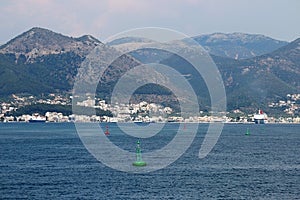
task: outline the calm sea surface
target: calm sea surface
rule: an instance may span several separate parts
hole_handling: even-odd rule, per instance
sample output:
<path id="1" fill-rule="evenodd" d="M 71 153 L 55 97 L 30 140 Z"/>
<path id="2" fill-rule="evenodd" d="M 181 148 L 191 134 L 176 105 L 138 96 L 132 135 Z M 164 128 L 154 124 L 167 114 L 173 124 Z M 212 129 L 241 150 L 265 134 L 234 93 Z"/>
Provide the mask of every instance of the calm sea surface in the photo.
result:
<path id="1" fill-rule="evenodd" d="M 300 125 L 268 124 L 264 125 L 244 124 L 226 124 L 216 145 L 209 155 L 203 159 L 198 158 L 199 149 L 205 135 L 208 125 L 202 123 L 192 145 L 177 161 L 165 168 L 154 172 L 142 174 L 134 174 L 116 171 L 104 165 L 98 161 L 86 150 L 77 134 L 74 124 L 70 123 L 61 124 L 57 123 L 34 124 L 26 123 L 0 123 L 0 199 L 152 199 L 300 199 Z M 151 138 L 142 139 L 142 147 L 144 152 L 150 151 L 161 148 L 171 140 L 178 128 L 178 124 L 167 124 L 161 133 Z M 136 139 L 122 133 L 115 124 L 108 124 L 111 134 L 109 138 L 113 143 L 126 150 L 134 151 Z M 245 135 L 248 127 L 250 131 L 250 136 Z M 188 130 L 189 123 L 185 126 Z M 106 127 L 106 123 L 100 126 Z"/>

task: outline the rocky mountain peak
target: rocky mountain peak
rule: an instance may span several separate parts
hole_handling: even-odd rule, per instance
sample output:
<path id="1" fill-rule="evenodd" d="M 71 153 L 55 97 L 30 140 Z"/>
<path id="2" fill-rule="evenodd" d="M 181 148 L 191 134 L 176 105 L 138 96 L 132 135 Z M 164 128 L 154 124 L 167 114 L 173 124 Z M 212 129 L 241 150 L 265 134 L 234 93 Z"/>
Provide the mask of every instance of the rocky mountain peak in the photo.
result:
<path id="1" fill-rule="evenodd" d="M 93 48 L 101 43 L 100 41 L 91 36 L 87 35 L 77 38 L 69 37 L 43 28 L 35 27 L 18 36 L 0 47 L 0 53 L 5 54 L 16 54 L 16 61 L 20 55 L 24 55 L 28 62 L 34 62 L 35 58 L 45 55 L 54 54 L 59 54 L 69 52 L 73 52 L 78 55 L 83 56 L 89 53 Z"/>

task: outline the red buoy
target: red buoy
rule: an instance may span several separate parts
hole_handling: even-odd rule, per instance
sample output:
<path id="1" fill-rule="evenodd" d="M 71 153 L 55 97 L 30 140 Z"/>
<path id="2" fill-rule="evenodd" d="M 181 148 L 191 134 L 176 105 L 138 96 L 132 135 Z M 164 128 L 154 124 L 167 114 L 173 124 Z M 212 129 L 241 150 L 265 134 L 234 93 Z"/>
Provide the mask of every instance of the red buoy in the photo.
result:
<path id="1" fill-rule="evenodd" d="M 106 126 L 106 128 L 105 135 L 109 135 L 110 134 L 108 130 L 108 126 Z"/>

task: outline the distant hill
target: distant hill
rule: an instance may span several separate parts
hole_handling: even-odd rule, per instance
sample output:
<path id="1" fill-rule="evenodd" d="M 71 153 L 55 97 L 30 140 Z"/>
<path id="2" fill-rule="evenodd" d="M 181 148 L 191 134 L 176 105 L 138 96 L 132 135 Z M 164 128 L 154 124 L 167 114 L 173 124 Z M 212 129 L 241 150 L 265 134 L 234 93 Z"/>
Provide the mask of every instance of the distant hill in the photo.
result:
<path id="1" fill-rule="evenodd" d="M 77 74 L 77 69 L 80 64 L 88 53 L 97 46 L 101 44 L 101 42 L 91 36 L 86 35 L 79 38 L 73 38 L 45 29 L 35 27 L 21 34 L 0 47 L 0 72 L 2 70 L 0 84 L 1 95 L 8 95 L 14 93 L 26 93 L 37 94 L 71 90 L 74 76 Z"/>
<path id="2" fill-rule="evenodd" d="M 88 52 L 101 43 L 100 41 L 93 37 L 88 35 L 83 36 L 79 38 L 74 38 L 62 35 L 63 34 L 56 33 L 46 29 L 40 28 L 33 28 L 23 33 L 0 47 L 0 53 L 5 54 L 15 54 L 16 58 L 16 62 L 20 56 L 25 56 L 27 62 L 34 62 L 35 59 L 42 56 L 63 54 L 72 52 L 81 57 L 85 56 Z"/>
<path id="3" fill-rule="evenodd" d="M 97 46 L 100 58 L 107 55 L 105 53 L 107 46 L 103 45 L 100 41 L 91 36 L 87 35 L 78 38 L 74 38 L 62 35 L 43 28 L 32 28 L 6 43 L 0 47 L 0 95 L 4 96 L 16 93 L 28 93 L 36 95 L 43 93 L 58 92 L 70 92 L 73 87 L 75 77 L 81 64 L 89 53 Z M 112 63 L 106 71 L 102 79 L 101 87 L 97 88 L 98 93 L 105 97 L 112 91 L 113 87 L 119 78 L 128 70 L 140 64 L 136 59 L 127 55 L 123 55 Z M 160 93 L 170 93 L 164 90 L 160 90 Z M 96 77 L 88 77 L 84 77 L 88 80 Z M 156 86 L 152 86 L 150 90 L 155 90 Z M 145 93 L 145 89 L 140 91 Z"/>
<path id="4" fill-rule="evenodd" d="M 209 53 L 217 56 L 226 57 L 237 59 L 245 59 L 250 58 L 272 52 L 277 49 L 288 44 L 288 42 L 276 40 L 266 36 L 262 35 L 255 34 L 235 33 L 226 34 L 224 33 L 213 33 L 215 34 L 210 34 L 197 36 L 192 38 L 196 41 L 206 49 Z"/>
<path id="5" fill-rule="evenodd" d="M 269 53 L 274 51 L 288 44 L 288 42 L 273 39 L 269 37 L 262 35 L 257 34 L 235 33 L 212 33 L 214 34 L 209 34 L 192 37 L 199 44 L 210 54 L 222 57 L 237 59 L 246 59 L 251 58 Z M 125 38 L 116 39 L 106 44 L 117 48 L 126 49 L 126 47 L 131 46 L 138 47 L 145 44 L 154 42 L 148 39 L 136 37 L 123 37 Z M 148 50 L 139 50 L 130 54 L 134 56 L 134 57 L 143 62 L 162 60 L 164 58 L 168 57 L 169 55 L 163 52 L 159 52 L 155 50 Z"/>
<path id="6" fill-rule="evenodd" d="M 212 55 L 213 59 L 221 72 L 226 90 L 228 106 L 229 110 L 237 109 L 252 112 L 259 108 L 269 109 L 267 105 L 270 102 L 285 98 L 286 94 L 300 92 L 300 47 L 299 43 L 300 39 L 298 39 L 271 53 L 248 59 L 240 60 Z M 210 98 L 204 82 L 199 75 L 185 60 L 184 60 L 174 55 L 162 61 L 163 64 L 171 66 L 183 74 L 189 75 L 189 81 L 197 93 L 208 102 L 209 98 Z"/>
<path id="7" fill-rule="evenodd" d="M 284 98 L 288 93 L 299 92 L 300 86 L 300 38 L 290 43 L 283 42 L 259 35 L 239 34 L 218 34 L 195 37 L 196 40 L 209 50 L 222 75 L 226 90 L 229 110 L 238 108 L 243 110 L 252 112 L 259 108 L 267 108 L 268 102 Z M 100 58 L 107 55 L 101 53 L 107 46 L 95 38 L 88 35 L 77 38 L 70 37 L 41 28 L 32 28 L 8 42 L 0 47 L 0 95 L 4 96 L 16 93 L 27 93 L 36 95 L 53 92 L 70 92 L 73 87 L 74 79 L 82 62 L 90 52 L 97 46 Z M 179 71 L 186 77 L 197 92 L 202 108 L 208 108 L 210 101 L 207 89 L 200 75 L 190 68 L 186 61 L 169 53 L 155 50 L 148 50 L 142 51 L 138 50 L 130 55 L 124 55 L 111 64 L 102 78 L 103 84 L 97 88 L 98 93 L 107 97 L 120 77 L 127 71 L 142 63 L 156 62 L 168 65 Z M 150 100 L 167 101 L 171 103 L 177 102 L 168 90 L 153 84 L 137 90 L 137 100 L 142 100 L 141 96 L 145 96 Z M 139 38 L 124 38 L 110 43 L 112 49 L 126 48 L 126 45 L 140 45 L 152 41 Z M 236 52 L 239 59 L 235 59 Z M 219 54 L 213 52 L 224 52 Z M 223 55 L 226 49 L 227 54 Z M 240 58 L 252 57 L 247 59 Z"/>
<path id="8" fill-rule="evenodd" d="M 268 71 L 272 72 L 277 77 L 282 80 L 286 83 L 290 85 L 299 89 L 300 89 L 300 77 L 299 79 L 300 73 L 300 38 L 299 38 L 285 46 L 280 48 L 275 51 L 274 52 L 257 57 L 254 60 L 257 65 L 261 67 L 263 67 Z"/>
<path id="9" fill-rule="evenodd" d="M 27 72 L 28 69 L 23 64 L 17 63 L 15 61 L 15 56 L 14 54 L 10 54 L 6 55 L 0 54 L 0 96 L 4 96 L 13 94 L 14 93 L 28 93 L 36 95 L 46 92 L 54 92 L 55 90 L 39 79 L 36 79 L 34 74 L 29 74 L 31 73 Z M 35 72 L 39 73 L 40 71 Z"/>
<path id="10" fill-rule="evenodd" d="M 1 95 L 8 95 L 14 93 L 27 93 L 36 94 L 54 92 L 64 92 L 69 91 L 72 89 L 77 70 L 84 59 L 95 47 L 103 45 L 100 41 L 91 36 L 87 35 L 78 38 L 74 38 L 62 35 L 43 28 L 33 28 L 23 33 L 0 47 L 0 69 L 1 75 L 0 85 Z"/>

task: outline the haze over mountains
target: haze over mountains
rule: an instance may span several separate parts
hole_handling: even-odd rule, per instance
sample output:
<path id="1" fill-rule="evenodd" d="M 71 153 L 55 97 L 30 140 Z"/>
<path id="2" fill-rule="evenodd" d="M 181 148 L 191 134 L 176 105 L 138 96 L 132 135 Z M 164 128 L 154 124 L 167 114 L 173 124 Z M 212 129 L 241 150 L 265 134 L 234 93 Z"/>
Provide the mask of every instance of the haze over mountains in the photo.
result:
<path id="1" fill-rule="evenodd" d="M 217 56 L 226 57 L 237 59 L 245 59 L 250 58 L 269 53 L 279 48 L 288 44 L 288 42 L 284 41 L 276 40 L 266 36 L 257 34 L 235 33 L 215 33 L 211 34 L 208 34 L 191 37 L 198 43 L 209 53 Z M 133 44 L 148 43 L 152 40 L 140 38 L 128 37 L 115 40 L 107 44 L 114 46 L 120 46 L 125 45 L 130 43 Z"/>
<path id="2" fill-rule="evenodd" d="M 239 108 L 251 111 L 261 107 L 267 107 L 268 102 L 285 98 L 288 93 L 300 92 L 300 38 L 290 43 L 276 40 L 265 36 L 239 33 L 228 34 L 216 33 L 208 35 L 197 36 L 193 38 L 209 52 L 216 63 L 222 75 L 226 90 L 229 110 Z M 89 52 L 97 46 L 106 46 L 97 39 L 88 35 L 77 38 L 68 37 L 42 28 L 33 28 L 11 40 L 0 47 L 0 89 L 2 97 L 17 93 L 27 93 L 36 95 L 53 92 L 68 92 L 72 90 L 74 78 L 81 63 Z M 106 85 L 98 90 L 103 95 L 111 91 L 114 84 L 123 73 L 148 59 L 167 64 L 178 70 L 184 75 L 188 75 L 190 83 L 196 88 L 200 86 L 205 88 L 205 84 L 201 83 L 201 77 L 189 69 L 189 64 L 181 59 L 167 53 L 160 53 L 159 60 L 154 58 L 157 52 L 148 50 L 133 52 L 134 58 L 129 55 L 124 55 L 115 62 L 113 67 L 105 74 Z M 113 47 L 124 45 L 135 45 L 152 41 L 134 38 L 126 38 L 109 44 Z M 209 96 L 205 90 L 199 90 L 199 95 L 204 104 L 209 104 Z M 147 91 L 143 90 L 143 94 L 148 93 L 150 97 L 160 88 L 151 86 Z M 164 100 L 169 95 L 168 91 L 160 90 L 158 96 L 162 94 Z"/>
<path id="3" fill-rule="evenodd" d="M 215 34 L 201 35 L 192 38 L 195 40 L 207 50 L 211 54 L 223 57 L 228 57 L 238 59 L 245 59 L 265 54 L 273 51 L 279 48 L 288 44 L 288 42 L 276 40 L 266 36 L 262 35 L 255 34 L 235 33 L 230 34 L 218 33 L 213 33 Z"/>

